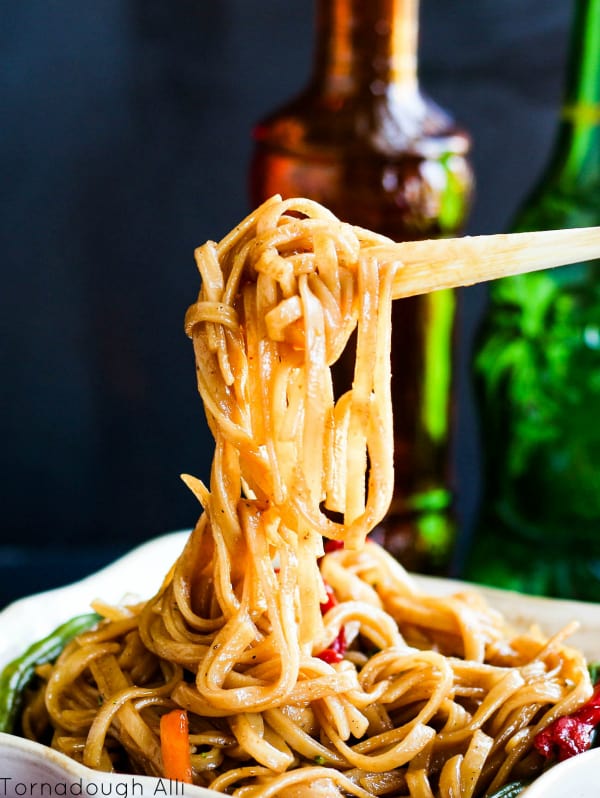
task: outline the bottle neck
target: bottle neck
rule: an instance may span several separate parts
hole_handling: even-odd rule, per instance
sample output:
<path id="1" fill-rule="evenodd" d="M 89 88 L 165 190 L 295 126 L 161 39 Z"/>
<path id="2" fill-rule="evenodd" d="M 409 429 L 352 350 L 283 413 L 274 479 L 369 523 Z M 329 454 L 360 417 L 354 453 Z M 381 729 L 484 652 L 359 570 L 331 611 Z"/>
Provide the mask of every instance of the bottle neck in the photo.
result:
<path id="1" fill-rule="evenodd" d="M 373 95 L 384 94 L 391 87 L 408 93 L 417 91 L 418 0 L 318 0 L 316 18 L 316 50 L 312 85 L 324 95 L 346 97 L 363 94 L 368 90 Z"/>
<path id="2" fill-rule="evenodd" d="M 600 180 L 600 0 L 576 0 L 567 73 L 566 86 L 557 151 L 563 154 L 560 170 L 562 179 L 575 183 Z"/>

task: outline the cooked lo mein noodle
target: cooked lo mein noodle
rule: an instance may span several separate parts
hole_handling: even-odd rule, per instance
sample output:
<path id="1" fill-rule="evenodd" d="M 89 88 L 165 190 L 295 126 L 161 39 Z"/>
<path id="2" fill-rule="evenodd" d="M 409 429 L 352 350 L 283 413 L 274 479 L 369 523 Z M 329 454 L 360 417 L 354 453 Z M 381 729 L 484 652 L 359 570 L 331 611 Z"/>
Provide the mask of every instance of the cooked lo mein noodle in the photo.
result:
<path id="1" fill-rule="evenodd" d="M 183 477 L 204 508 L 200 519 L 157 595 L 138 606 L 100 608 L 106 620 L 68 645 L 56 663 L 39 668 L 39 688 L 30 692 L 22 717 L 23 732 L 95 768 L 161 776 L 165 774 L 159 729 L 161 716 L 178 707 L 187 711 L 193 782 L 242 798 L 277 796 L 405 796 L 411 798 L 468 798 L 490 794 L 512 779 L 537 773 L 542 761 L 532 748 L 533 737 L 554 719 L 579 707 L 592 692 L 584 657 L 563 642 L 570 629 L 552 638 L 515 632 L 473 591 L 442 598 L 426 595 L 387 552 L 366 538 L 387 511 L 393 485 L 390 365 L 392 283 L 401 279 L 402 267 L 389 240 L 341 222 L 315 202 L 274 197 L 217 244 L 209 242 L 196 252 L 202 287 L 184 322 L 194 344 L 198 384 L 215 445 L 209 488 L 193 477 Z M 335 396 L 331 370 L 356 331 L 354 379 L 345 394 Z"/>

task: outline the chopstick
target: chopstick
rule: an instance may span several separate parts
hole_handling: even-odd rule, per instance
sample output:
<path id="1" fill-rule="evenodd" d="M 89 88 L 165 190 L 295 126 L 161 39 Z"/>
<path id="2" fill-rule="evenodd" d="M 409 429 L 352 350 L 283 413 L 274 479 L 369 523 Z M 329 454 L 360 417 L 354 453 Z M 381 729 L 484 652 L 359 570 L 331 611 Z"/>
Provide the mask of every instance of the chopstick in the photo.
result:
<path id="1" fill-rule="evenodd" d="M 402 261 L 404 267 L 398 270 L 393 286 L 393 299 L 416 295 L 447 288 L 456 288 L 499 278 L 596 259 L 600 258 L 600 226 L 535 232 L 487 235 L 469 237 L 402 242 L 390 245 L 375 245 L 371 251 L 382 262 L 394 260 Z"/>

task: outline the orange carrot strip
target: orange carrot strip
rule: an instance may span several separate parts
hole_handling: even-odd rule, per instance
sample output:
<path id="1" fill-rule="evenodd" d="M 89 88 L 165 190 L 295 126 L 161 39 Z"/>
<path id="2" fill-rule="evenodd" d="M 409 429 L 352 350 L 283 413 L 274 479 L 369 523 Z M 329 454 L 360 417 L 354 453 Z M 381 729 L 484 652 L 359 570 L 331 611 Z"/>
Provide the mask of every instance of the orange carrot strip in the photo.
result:
<path id="1" fill-rule="evenodd" d="M 192 783 L 192 772 L 187 711 L 182 709 L 174 709 L 160 718 L 160 734 L 164 771 L 164 777 L 170 779 L 190 784 Z"/>

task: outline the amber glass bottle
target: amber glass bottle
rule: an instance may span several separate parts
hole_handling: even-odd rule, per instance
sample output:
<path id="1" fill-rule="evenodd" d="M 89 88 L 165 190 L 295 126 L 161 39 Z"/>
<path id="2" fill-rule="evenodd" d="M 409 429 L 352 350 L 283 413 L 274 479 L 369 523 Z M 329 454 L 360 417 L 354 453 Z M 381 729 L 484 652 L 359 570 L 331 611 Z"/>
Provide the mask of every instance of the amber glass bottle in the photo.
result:
<path id="1" fill-rule="evenodd" d="M 471 196 L 472 172 L 468 158 L 470 139 L 449 116 L 422 93 L 417 76 L 418 0 L 318 0 L 316 11 L 316 44 L 312 80 L 299 96 L 258 123 L 254 132 L 255 147 L 250 176 L 251 200 L 254 206 L 273 194 L 308 197 L 320 201 L 345 221 L 366 227 L 400 241 L 458 234 L 463 225 Z M 452 552 L 455 533 L 450 465 L 454 335 L 457 299 L 453 292 L 444 291 L 395 303 L 393 318 L 392 386 L 394 401 L 395 492 L 390 511 L 377 535 L 394 555 L 410 568 L 430 573 L 446 573 Z M 336 377 L 340 389 L 346 379 L 343 363 Z"/>

